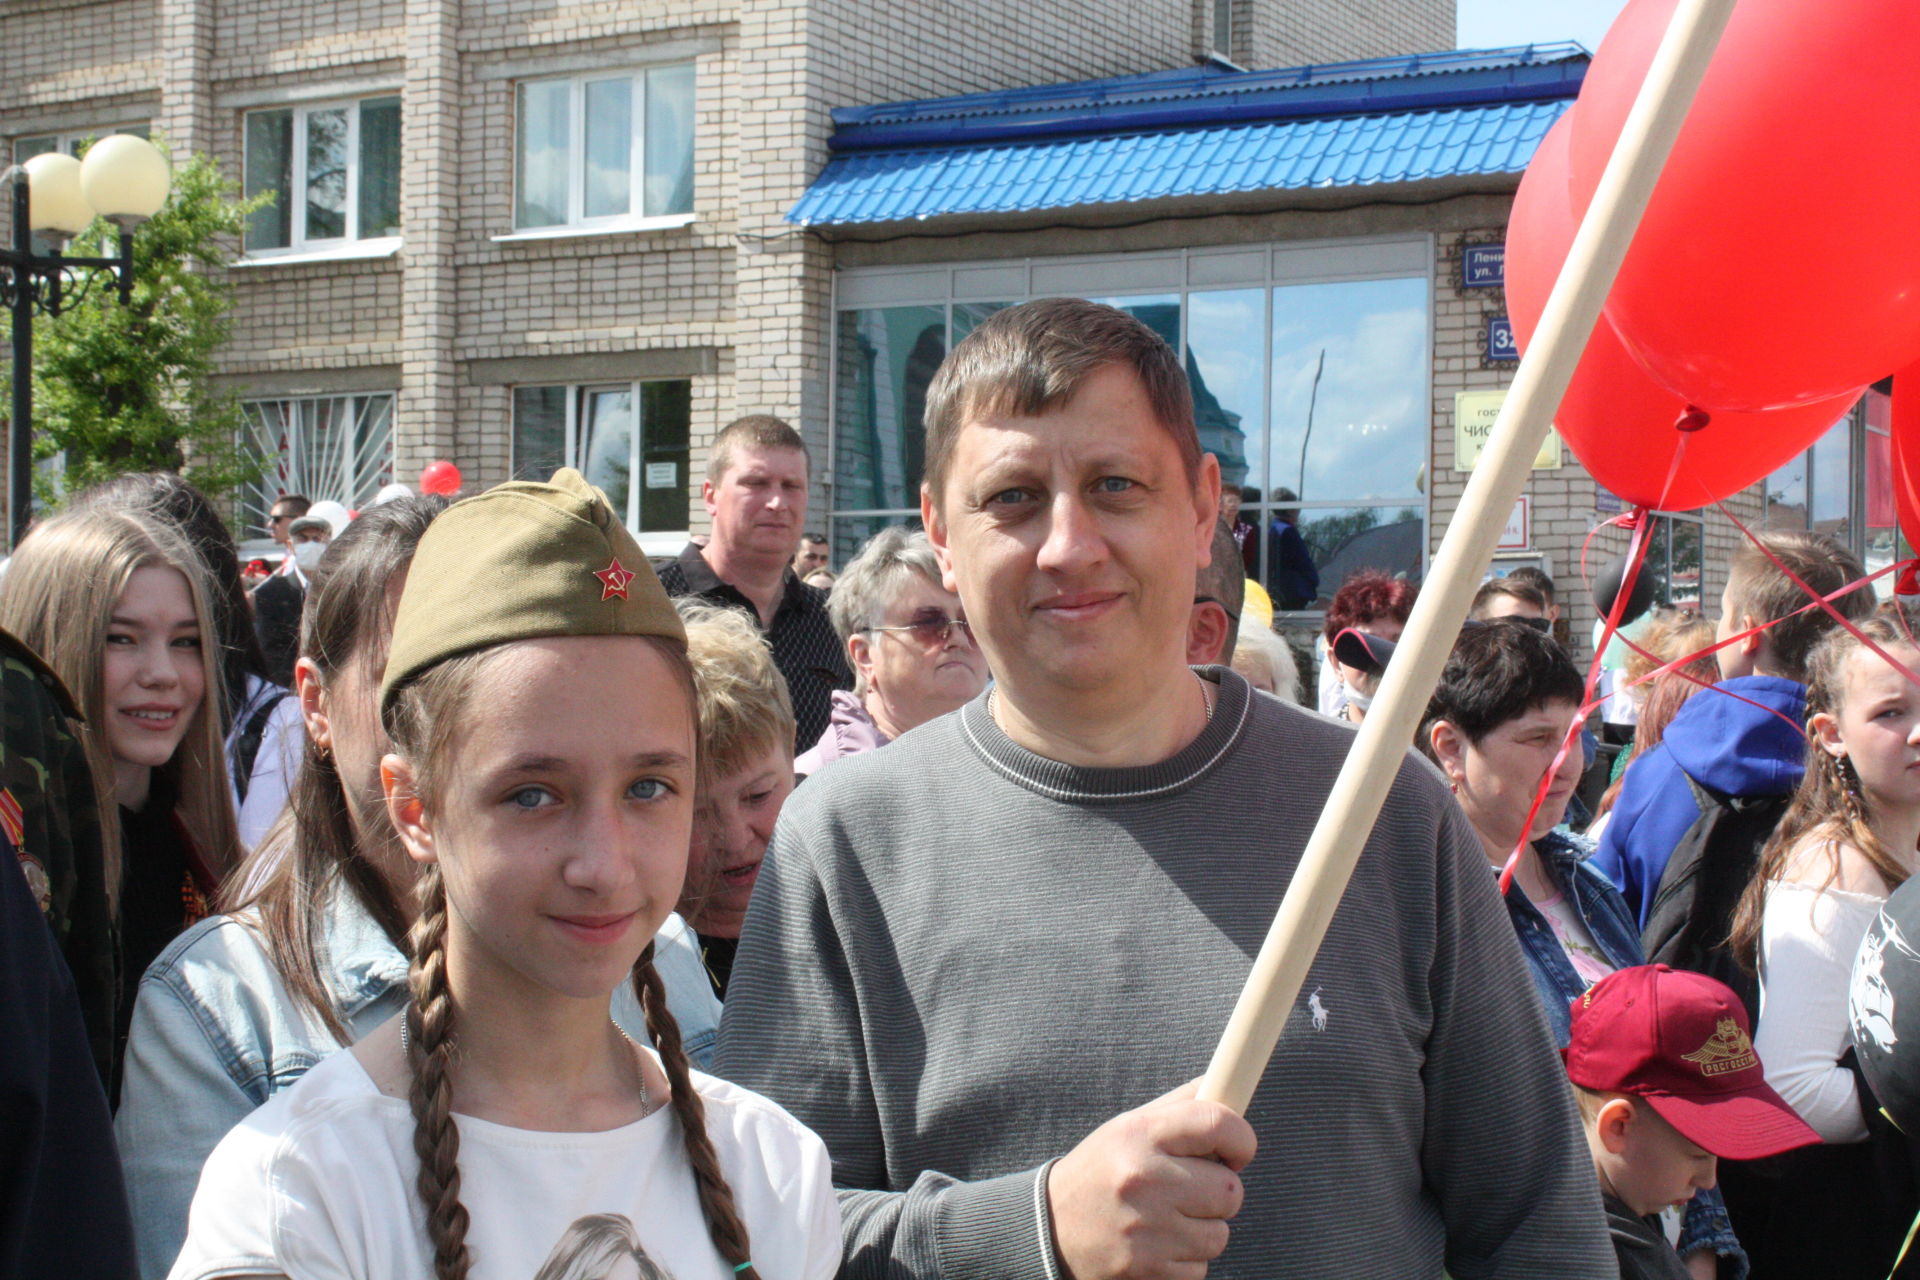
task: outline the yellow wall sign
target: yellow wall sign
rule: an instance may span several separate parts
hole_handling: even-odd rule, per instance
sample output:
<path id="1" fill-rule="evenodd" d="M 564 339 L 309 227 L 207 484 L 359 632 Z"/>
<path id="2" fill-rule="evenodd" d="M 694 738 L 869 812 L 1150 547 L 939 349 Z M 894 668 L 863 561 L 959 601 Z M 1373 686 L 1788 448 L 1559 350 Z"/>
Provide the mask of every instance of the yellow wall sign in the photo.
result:
<path id="1" fill-rule="evenodd" d="M 1455 451 L 1454 470 L 1472 471 L 1483 451 L 1507 394 L 1505 390 L 1456 392 L 1455 401 Z M 1550 428 L 1532 465 L 1533 469 L 1558 469 L 1563 461 L 1561 442 L 1556 430 Z"/>

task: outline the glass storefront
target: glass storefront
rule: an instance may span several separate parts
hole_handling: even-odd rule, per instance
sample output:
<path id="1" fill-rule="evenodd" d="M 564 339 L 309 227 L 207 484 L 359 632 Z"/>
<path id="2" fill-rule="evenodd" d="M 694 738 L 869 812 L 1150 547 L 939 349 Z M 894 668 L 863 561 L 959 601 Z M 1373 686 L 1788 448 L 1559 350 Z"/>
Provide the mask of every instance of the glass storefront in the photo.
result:
<path id="1" fill-rule="evenodd" d="M 961 264 L 952 266 L 845 270 L 837 279 L 831 466 L 834 561 L 840 565 L 877 527 L 917 519 L 923 454 L 921 422 L 927 386 L 947 351 L 996 309 L 1035 297 L 1077 295 L 1126 309 L 1179 350 L 1192 385 L 1200 444 L 1222 462 L 1223 483 L 1247 489 L 1246 518 L 1263 527 L 1256 571 L 1296 609 L 1318 609 L 1354 569 L 1371 566 L 1418 580 L 1425 568 L 1426 506 L 1421 480 L 1430 452 L 1431 247 L 1423 238 Z"/>

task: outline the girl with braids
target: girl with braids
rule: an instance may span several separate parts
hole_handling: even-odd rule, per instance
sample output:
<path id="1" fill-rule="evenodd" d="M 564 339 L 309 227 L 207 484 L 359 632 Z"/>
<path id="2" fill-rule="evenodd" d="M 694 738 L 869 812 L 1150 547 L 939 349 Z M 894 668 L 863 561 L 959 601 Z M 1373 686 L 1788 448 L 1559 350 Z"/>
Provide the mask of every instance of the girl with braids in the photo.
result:
<path id="1" fill-rule="evenodd" d="M 407 1004 L 400 1016 L 314 1068 L 230 1133 L 207 1161 L 174 1276 L 425 1276 L 441 1280 L 523 1280 L 540 1272 L 572 1225 L 593 1214 L 625 1217 L 649 1259 L 676 1280 L 825 1280 L 839 1265 L 838 1213 L 822 1143 L 772 1103 L 691 1069 L 653 957 L 653 936 L 673 906 L 685 876 L 696 774 L 693 695 L 682 627 L 639 548 L 597 492 L 566 470 L 550 484 L 511 483 L 451 507 L 425 534 L 402 594 L 381 690 L 382 719 L 393 745 L 380 766 L 388 813 L 406 855 L 421 867 Z M 636 991 L 655 1049 L 639 1048 L 609 1019 L 606 992 L 624 981 Z"/>
<path id="2" fill-rule="evenodd" d="M 118 1098 L 118 1071 L 140 974 L 181 930 L 210 913 L 214 889 L 240 856 L 222 743 L 221 690 L 208 577 L 186 539 L 167 521 L 123 511 L 85 510 L 60 515 L 37 527 L 10 562 L 0 586 L 0 624 L 40 653 L 75 693 L 85 717 L 87 755 L 99 799 L 112 969 L 117 975 L 110 1097 Z"/>
<path id="3" fill-rule="evenodd" d="M 1760 995 L 1754 1042 L 1771 1084 L 1827 1144 L 1780 1157 L 1764 1179 L 1732 1168 L 1723 1180 L 1735 1224 L 1755 1259 L 1755 1275 L 1886 1276 L 1914 1210 L 1902 1141 L 1891 1141 L 1853 1066 L 1848 1010 L 1850 971 L 1860 943 L 1887 896 L 1914 872 L 1920 840 L 1920 690 L 1901 672 L 1843 629 L 1822 639 L 1809 661 L 1806 773 L 1767 846 L 1735 915 L 1731 943 L 1736 958 L 1759 973 Z M 1859 630 L 1908 668 L 1920 668 L 1920 652 L 1902 629 L 1878 617 L 1857 622 Z"/>
<path id="4" fill-rule="evenodd" d="M 194 1188 L 209 1152 L 248 1113 L 301 1078 L 315 1062 L 392 1018 L 406 1001 L 407 931 L 413 921 L 417 868 L 398 841 L 386 814 L 378 764 L 391 745 L 380 726 L 376 694 L 388 652 L 395 610 L 420 538 L 449 501 L 425 494 L 396 499 L 368 509 L 336 539 L 310 577 L 295 677 L 306 722 L 304 749 L 287 813 L 230 884 L 225 912 L 184 933 L 148 968 L 134 1013 L 122 1102 L 115 1119 L 144 1277 L 163 1277 L 181 1248 Z M 675 1014 L 703 1044 L 710 1045 L 719 1016 L 690 933 L 676 916 L 659 939 Z M 614 1012 L 637 1036 L 645 1022 L 632 994 L 622 990 Z"/>

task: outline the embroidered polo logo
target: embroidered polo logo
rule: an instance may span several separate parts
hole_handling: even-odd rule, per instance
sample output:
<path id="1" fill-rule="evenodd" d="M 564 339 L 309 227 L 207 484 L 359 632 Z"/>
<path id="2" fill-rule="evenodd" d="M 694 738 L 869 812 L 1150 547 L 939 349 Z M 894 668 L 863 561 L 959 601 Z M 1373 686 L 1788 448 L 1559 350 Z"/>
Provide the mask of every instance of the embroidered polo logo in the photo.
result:
<path id="1" fill-rule="evenodd" d="M 1740 1028 L 1736 1020 L 1728 1016 L 1719 1020 L 1715 1032 L 1698 1050 L 1681 1056 L 1683 1060 L 1698 1064 L 1702 1075 L 1713 1076 L 1748 1069 L 1759 1065 L 1748 1033 Z"/>
<path id="2" fill-rule="evenodd" d="M 593 576 L 600 580 L 603 586 L 602 601 L 612 598 L 628 599 L 628 585 L 636 575 L 632 572 L 625 570 L 617 558 L 612 559 L 607 569 L 594 572 Z"/>

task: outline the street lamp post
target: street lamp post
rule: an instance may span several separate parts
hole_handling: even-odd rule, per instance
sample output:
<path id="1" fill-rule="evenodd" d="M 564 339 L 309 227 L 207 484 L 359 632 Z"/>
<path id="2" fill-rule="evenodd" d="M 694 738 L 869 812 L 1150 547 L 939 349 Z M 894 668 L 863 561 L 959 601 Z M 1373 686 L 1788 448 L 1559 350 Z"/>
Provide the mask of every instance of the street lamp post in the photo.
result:
<path id="1" fill-rule="evenodd" d="M 12 249 L 0 249 L 0 302 L 11 316 L 12 382 L 8 475 L 10 549 L 18 547 L 31 519 L 32 324 L 36 311 L 55 316 L 82 299 L 102 281 L 113 281 L 122 305 L 130 304 L 133 279 L 133 229 L 160 209 L 171 187 L 167 159 L 151 142 L 129 135 L 112 135 L 93 144 L 83 162 L 61 153 L 42 154 L 0 173 L 0 181 L 12 184 Z M 118 254 L 114 257 L 69 257 L 59 248 L 36 254 L 32 241 L 34 232 L 52 232 L 61 244 L 85 229 L 95 217 L 105 217 L 118 227 Z"/>

